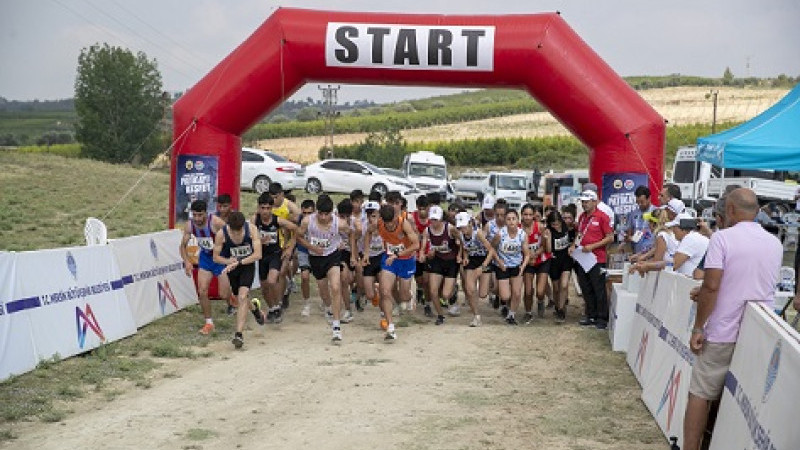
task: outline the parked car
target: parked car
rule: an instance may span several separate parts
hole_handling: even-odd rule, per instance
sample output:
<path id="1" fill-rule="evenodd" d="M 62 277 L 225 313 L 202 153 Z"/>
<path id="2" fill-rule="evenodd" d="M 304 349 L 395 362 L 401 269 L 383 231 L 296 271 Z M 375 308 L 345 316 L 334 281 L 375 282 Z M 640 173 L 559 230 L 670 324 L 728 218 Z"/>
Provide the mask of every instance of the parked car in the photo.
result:
<path id="1" fill-rule="evenodd" d="M 413 183 L 403 179 L 388 174 L 381 169 L 367 162 L 343 159 L 328 159 L 306 166 L 303 173 L 306 191 L 314 194 L 323 192 L 334 193 L 348 193 L 355 189 L 360 189 L 366 193 L 375 190 L 385 195 L 387 191 L 396 190 L 404 194 L 415 189 Z"/>
<path id="2" fill-rule="evenodd" d="M 267 191 L 271 182 L 279 182 L 285 191 L 302 188 L 303 184 L 302 178 L 298 178 L 296 174 L 303 167 L 298 163 L 293 162 L 282 156 L 272 152 L 251 148 L 242 148 L 242 156 L 240 185 L 241 189 L 252 190 L 260 194 Z"/>
<path id="3" fill-rule="evenodd" d="M 387 168 L 381 168 L 381 170 L 382 170 L 389 175 L 402 179 L 406 178 L 405 174 L 400 170 L 399 169 Z"/>
<path id="4" fill-rule="evenodd" d="M 483 201 L 484 192 L 488 186 L 489 173 L 473 172 L 471 171 L 462 173 L 459 178 L 452 182 L 456 198 L 469 206 L 478 205 Z"/>

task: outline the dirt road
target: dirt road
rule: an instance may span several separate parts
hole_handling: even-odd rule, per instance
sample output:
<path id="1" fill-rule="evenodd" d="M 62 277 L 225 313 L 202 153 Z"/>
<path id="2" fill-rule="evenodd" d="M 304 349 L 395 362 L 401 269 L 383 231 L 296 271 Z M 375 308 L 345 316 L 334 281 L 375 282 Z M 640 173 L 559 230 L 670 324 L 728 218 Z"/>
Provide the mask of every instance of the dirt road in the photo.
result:
<path id="1" fill-rule="evenodd" d="M 167 360 L 149 389 L 131 386 L 110 401 L 100 396 L 70 407 L 76 410 L 60 423 L 27 422 L 14 427 L 17 439 L 0 444 L 0 448 L 38 450 L 76 448 L 117 449 L 501 449 L 521 448 L 564 449 L 664 449 L 667 445 L 640 399 L 639 389 L 621 354 L 611 353 L 606 332 L 577 326 L 578 308 L 570 305 L 567 325 L 554 325 L 551 311 L 532 325 L 508 327 L 490 306 L 483 305 L 484 326 L 469 329 L 469 314 L 449 319 L 439 328 L 418 312 L 401 318 L 397 342 L 386 344 L 378 327 L 378 312 L 372 306 L 344 328 L 344 343 L 331 345 L 328 325 L 318 311 L 310 318 L 299 317 L 299 307 L 292 307 L 284 324 L 261 327 L 250 322 L 243 351 L 236 351 L 226 341 L 211 345 L 212 357 L 193 360 Z"/>

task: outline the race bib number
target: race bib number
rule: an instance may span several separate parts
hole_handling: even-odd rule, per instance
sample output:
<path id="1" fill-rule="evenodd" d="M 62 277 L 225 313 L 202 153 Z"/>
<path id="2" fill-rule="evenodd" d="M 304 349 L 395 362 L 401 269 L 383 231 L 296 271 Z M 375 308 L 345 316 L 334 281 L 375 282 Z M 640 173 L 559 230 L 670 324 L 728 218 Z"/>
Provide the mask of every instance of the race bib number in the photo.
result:
<path id="1" fill-rule="evenodd" d="M 269 244 L 270 243 L 277 243 L 278 239 L 278 233 L 275 231 L 267 231 L 261 230 L 260 233 L 261 239 L 265 241 L 265 243 Z"/>
<path id="2" fill-rule="evenodd" d="M 554 240 L 554 249 L 558 251 L 566 249 L 570 244 L 568 236 L 563 236 L 565 237 L 559 238 Z"/>
<path id="3" fill-rule="evenodd" d="M 532 252 L 534 252 L 538 250 L 540 246 L 540 243 L 536 242 L 537 243 L 532 243 L 528 245 L 529 250 Z"/>
<path id="4" fill-rule="evenodd" d="M 431 246 L 431 249 L 436 252 L 441 253 L 446 253 L 450 251 L 449 244 L 445 241 L 442 245 L 436 246 Z"/>
<path id="5" fill-rule="evenodd" d="M 197 238 L 197 246 L 205 250 L 213 250 L 214 244 L 214 239 L 211 237 L 199 237 L 201 238 Z"/>
<path id="6" fill-rule="evenodd" d="M 406 249 L 405 248 L 403 244 L 395 245 L 387 244 L 387 253 L 393 254 L 396 253 L 402 252 Z"/>
<path id="7" fill-rule="evenodd" d="M 240 258 L 246 257 L 252 254 L 252 249 L 250 245 L 246 246 L 231 247 L 230 252 L 233 257 Z"/>
<path id="8" fill-rule="evenodd" d="M 327 249 L 330 245 L 331 244 L 329 239 L 321 238 L 316 238 L 312 237 L 310 240 L 311 245 L 320 247 L 324 249 Z"/>
<path id="9" fill-rule="evenodd" d="M 506 242 L 502 243 L 501 248 L 500 248 L 503 253 L 517 253 L 521 251 L 521 246 L 519 243 L 515 242 Z"/>

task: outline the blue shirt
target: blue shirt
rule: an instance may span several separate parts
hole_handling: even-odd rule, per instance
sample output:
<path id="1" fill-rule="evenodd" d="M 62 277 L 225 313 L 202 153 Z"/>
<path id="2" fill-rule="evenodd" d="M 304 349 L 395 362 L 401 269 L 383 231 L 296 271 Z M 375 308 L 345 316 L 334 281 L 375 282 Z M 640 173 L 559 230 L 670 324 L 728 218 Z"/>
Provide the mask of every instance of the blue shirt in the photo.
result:
<path id="1" fill-rule="evenodd" d="M 638 230 L 642 232 L 641 239 L 637 242 L 632 242 L 633 252 L 636 253 L 640 253 L 648 250 L 654 246 L 655 240 L 655 236 L 651 230 L 649 222 L 643 218 L 643 214 L 654 211 L 655 207 L 651 204 L 646 211 L 642 211 L 638 206 L 627 214 L 626 231 L 631 230 L 632 235 L 636 234 Z"/>

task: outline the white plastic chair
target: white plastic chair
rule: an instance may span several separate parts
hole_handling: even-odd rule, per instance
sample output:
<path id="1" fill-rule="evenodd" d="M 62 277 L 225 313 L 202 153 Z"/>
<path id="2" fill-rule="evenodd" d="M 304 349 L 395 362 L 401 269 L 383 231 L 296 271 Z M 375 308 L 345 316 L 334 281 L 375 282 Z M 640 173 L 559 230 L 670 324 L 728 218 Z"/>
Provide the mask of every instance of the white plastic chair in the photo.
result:
<path id="1" fill-rule="evenodd" d="M 100 220 L 90 216 L 86 221 L 84 232 L 87 246 L 102 245 L 107 245 L 107 229 L 105 224 Z"/>
<path id="2" fill-rule="evenodd" d="M 779 273 L 779 290 L 791 292 L 794 290 L 795 280 L 795 268 L 788 266 L 782 266 Z"/>

